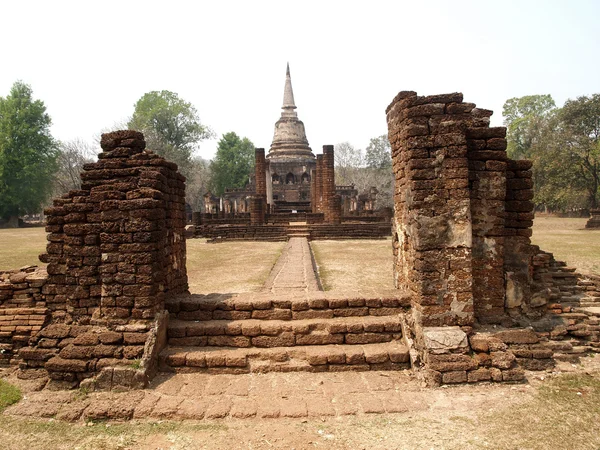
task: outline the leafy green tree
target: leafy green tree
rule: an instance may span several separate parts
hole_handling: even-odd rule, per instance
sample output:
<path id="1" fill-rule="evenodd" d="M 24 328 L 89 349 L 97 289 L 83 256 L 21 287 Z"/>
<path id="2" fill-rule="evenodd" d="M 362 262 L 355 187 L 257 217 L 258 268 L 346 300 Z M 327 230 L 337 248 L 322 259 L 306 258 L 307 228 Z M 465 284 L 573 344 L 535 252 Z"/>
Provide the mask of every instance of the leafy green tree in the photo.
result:
<path id="1" fill-rule="evenodd" d="M 219 196 L 223 194 L 226 188 L 239 188 L 243 187 L 247 184 L 249 176 L 254 169 L 255 146 L 248 138 L 241 138 L 234 132 L 230 132 L 223 135 L 218 145 L 216 154 L 210 165 L 212 176 L 211 186 L 215 195 Z"/>
<path id="2" fill-rule="evenodd" d="M 51 120 L 42 101 L 33 99 L 31 86 L 19 81 L 12 86 L 9 96 L 5 98 L 0 97 L 0 216 L 9 219 L 9 226 L 18 226 L 18 215 L 38 213 L 52 190 L 52 178 L 56 167 L 57 145 L 50 133 Z"/>
<path id="3" fill-rule="evenodd" d="M 514 159 L 527 159 L 531 157 L 531 148 L 539 141 L 541 131 L 544 127 L 549 116 L 555 107 L 555 102 L 550 95 L 533 95 L 517 98 L 512 98 L 506 101 L 503 107 L 503 111 L 504 123 L 507 128 L 507 150 L 508 156 Z"/>
<path id="4" fill-rule="evenodd" d="M 375 169 L 391 169 L 392 164 L 391 153 L 391 147 L 387 135 L 383 135 L 372 139 L 366 149 L 365 158 L 367 167 Z"/>
<path id="5" fill-rule="evenodd" d="M 185 176 L 189 176 L 193 165 L 192 160 L 193 154 L 201 141 L 212 136 L 212 131 L 207 127 L 201 124 L 196 108 L 190 103 L 182 99 L 174 92 L 164 90 L 162 91 L 152 91 L 145 94 L 137 101 L 133 115 L 128 124 L 129 128 L 143 132 L 147 143 L 147 147 L 169 160 L 178 164 L 180 170 Z"/>
<path id="6" fill-rule="evenodd" d="M 534 149 L 534 170 L 539 192 L 536 192 L 536 202 L 543 203 L 551 207 L 563 209 L 588 208 L 597 208 L 600 204 L 600 94 L 595 94 L 589 97 L 583 96 L 573 100 L 567 100 L 564 106 L 554 114 L 543 133 L 544 137 Z"/>

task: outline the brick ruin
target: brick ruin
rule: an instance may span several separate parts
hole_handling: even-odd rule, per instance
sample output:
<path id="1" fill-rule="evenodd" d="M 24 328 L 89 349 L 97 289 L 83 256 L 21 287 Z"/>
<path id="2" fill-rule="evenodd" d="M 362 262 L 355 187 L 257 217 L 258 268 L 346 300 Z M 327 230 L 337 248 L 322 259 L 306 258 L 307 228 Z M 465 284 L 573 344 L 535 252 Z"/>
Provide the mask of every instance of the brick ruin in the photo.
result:
<path id="1" fill-rule="evenodd" d="M 413 92 L 401 92 L 388 108 L 387 115 L 396 183 L 393 228 L 394 277 L 397 290 L 384 292 L 375 287 L 357 292 L 324 292 L 318 289 L 288 289 L 245 294 L 189 295 L 186 271 L 184 180 L 175 166 L 145 148 L 144 136 L 134 130 L 103 134 L 98 162 L 84 166 L 82 188 L 57 199 L 47 211 L 48 251 L 39 258 L 48 263 L 46 271 L 32 267 L 0 273 L 0 363 L 20 366 L 20 377 L 47 377 L 51 388 L 124 389 L 144 387 L 157 371 L 225 373 L 284 371 L 393 370 L 411 368 L 433 383 L 523 380 L 526 370 L 547 370 L 559 359 L 574 360 L 582 354 L 600 350 L 600 277 L 583 276 L 530 243 L 533 216 L 531 162 L 507 159 L 505 129 L 489 127 L 490 111 L 479 109 L 456 94 L 422 97 Z M 306 214 L 308 225 L 343 228 L 333 182 L 333 148 L 326 147 L 313 176 L 313 211 Z M 267 187 L 259 187 L 250 204 L 248 229 L 282 229 L 289 235 L 290 216 L 269 214 L 265 201 Z M 295 229 L 296 236 L 307 236 L 306 228 Z M 257 150 L 257 161 L 264 160 L 264 151 Z M 308 259 L 303 274 L 313 267 Z"/>
<path id="2" fill-rule="evenodd" d="M 158 350 L 165 320 L 164 305 L 166 299 L 187 291 L 185 228 L 185 178 L 178 173 L 176 165 L 146 150 L 143 134 L 133 131 L 121 131 L 102 135 L 100 159 L 83 167 L 81 189 L 54 200 L 53 206 L 46 209 L 48 238 L 47 251 L 39 258 L 47 264 L 47 279 L 21 273 L 11 274 L 0 292 L 6 292 L 10 286 L 24 288 L 31 301 L 16 310 L 11 305 L 25 296 L 17 290 L 2 302 L 2 310 L 12 312 L 17 324 L 28 312 L 34 323 L 28 345 L 20 350 L 18 360 L 25 376 L 48 375 L 55 386 L 71 387 L 102 372 L 105 381 L 118 372 L 114 380 L 116 385 L 144 385 L 156 366 L 152 353 Z M 18 325 L 12 337 L 11 350 L 15 350 L 23 325 Z M 145 371 L 131 370 L 136 365 L 144 367 Z M 41 287 L 41 295 L 34 292 Z M 27 288 L 27 282 L 36 284 Z"/>
<path id="3" fill-rule="evenodd" d="M 352 214 L 342 207 L 342 196 L 338 193 L 341 188 L 335 185 L 334 146 L 324 145 L 322 154 L 317 155 L 317 162 L 310 174 L 310 201 L 303 202 L 312 209 L 308 211 L 297 210 L 284 212 L 279 210 L 274 211 L 268 201 L 269 196 L 271 163 L 265 158 L 265 150 L 261 148 L 255 149 L 254 192 L 246 192 L 249 214 L 234 213 L 218 214 L 194 213 L 193 218 L 195 229 L 195 236 L 208 238 L 212 242 L 238 240 L 285 241 L 294 236 L 304 236 L 310 239 L 383 239 L 391 235 L 390 217 L 383 214 L 374 214 L 362 215 Z M 288 201 L 288 206 L 297 204 Z"/>
<path id="4" fill-rule="evenodd" d="M 590 212 L 590 217 L 586 223 L 585 227 L 588 228 L 600 228 L 600 208 L 596 209 L 591 209 Z"/>
<path id="5" fill-rule="evenodd" d="M 303 235 L 311 239 L 384 238 L 390 235 L 390 215 L 385 211 L 376 211 L 377 189 L 373 187 L 366 193 L 359 194 L 353 185 L 336 187 L 334 173 L 334 147 L 330 145 L 323 146 L 323 153 L 315 157 L 308 143 L 303 122 L 298 119 L 288 65 L 281 116 L 275 125 L 274 137 L 267 155 L 262 147 L 255 150 L 255 172 L 249 176 L 250 181 L 244 188 L 226 189 L 221 199 L 209 193 L 205 195 L 205 213 L 193 213 L 195 236 L 209 238 L 212 243 L 227 240 L 286 240 L 290 237 Z"/>
<path id="6" fill-rule="evenodd" d="M 488 126 L 492 111 L 476 108 L 475 104 L 463 102 L 462 93 L 422 97 L 407 91 L 399 93 L 387 109 L 388 133 L 391 144 L 396 186 L 394 195 L 395 209 L 393 239 L 395 264 L 394 273 L 396 286 L 409 288 L 412 297 L 411 314 L 406 316 L 417 354 L 413 364 L 423 364 L 435 382 L 510 381 L 524 378 L 522 368 L 547 367 L 552 365 L 553 346 L 549 338 L 568 335 L 576 339 L 583 338 L 586 349 L 599 349 L 598 310 L 581 308 L 580 298 L 597 299 L 598 280 L 583 280 L 530 242 L 534 214 L 531 161 L 511 161 L 506 154 L 506 128 Z M 497 324 L 511 328 L 493 333 L 487 324 Z M 588 298 L 585 294 L 590 286 L 592 293 Z M 528 325 L 535 328 L 513 328 Z"/>

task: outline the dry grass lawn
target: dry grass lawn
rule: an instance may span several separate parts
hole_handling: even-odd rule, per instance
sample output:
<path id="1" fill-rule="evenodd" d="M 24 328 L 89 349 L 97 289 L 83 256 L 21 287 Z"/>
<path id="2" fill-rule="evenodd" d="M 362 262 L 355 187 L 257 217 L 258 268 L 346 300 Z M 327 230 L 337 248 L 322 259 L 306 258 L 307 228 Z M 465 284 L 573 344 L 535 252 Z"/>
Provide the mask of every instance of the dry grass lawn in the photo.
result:
<path id="1" fill-rule="evenodd" d="M 47 241 L 45 227 L 36 227 L 34 228 L 12 229 L 0 229 L 0 270 L 5 270 L 16 269 L 28 265 L 34 265 L 45 266 L 39 261 L 38 256 L 45 251 Z"/>
<path id="2" fill-rule="evenodd" d="M 334 290 L 357 291 L 363 286 L 371 286 L 386 289 L 393 289 L 393 259 L 391 238 L 384 240 L 351 240 L 347 241 L 331 240 L 312 241 L 310 244 L 314 254 L 322 284 L 325 290 Z"/>
<path id="3" fill-rule="evenodd" d="M 537 245 L 543 250 L 553 253 L 556 259 L 565 261 L 572 267 L 576 267 L 581 273 L 593 273 L 600 274 L 600 229 L 584 229 L 587 219 L 575 218 L 560 218 L 537 214 L 534 222 L 532 242 Z"/>
<path id="4" fill-rule="evenodd" d="M 191 292 L 200 294 L 215 293 L 231 293 L 255 291 L 260 290 L 281 253 L 285 244 L 284 242 L 227 242 L 216 244 L 208 244 L 205 239 L 188 239 L 187 244 L 187 260 L 188 280 Z"/>

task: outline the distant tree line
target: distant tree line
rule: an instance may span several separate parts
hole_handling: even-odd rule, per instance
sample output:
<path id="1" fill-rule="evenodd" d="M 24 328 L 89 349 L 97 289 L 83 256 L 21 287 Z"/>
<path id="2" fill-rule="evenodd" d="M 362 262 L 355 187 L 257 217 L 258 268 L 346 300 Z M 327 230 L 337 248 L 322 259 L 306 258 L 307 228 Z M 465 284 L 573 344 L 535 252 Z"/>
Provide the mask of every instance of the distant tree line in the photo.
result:
<path id="1" fill-rule="evenodd" d="M 43 102 L 34 99 L 31 87 L 20 81 L 15 83 L 7 97 L 0 97 L 0 225 L 15 227 L 19 225 L 19 217 L 29 214 L 37 214 L 55 197 L 80 188 L 80 174 L 85 164 L 96 160 L 100 148 L 80 139 L 61 142 L 54 139 L 50 133 L 51 119 Z M 148 148 L 178 165 L 180 172 L 187 178 L 186 189 L 186 200 L 193 210 L 200 210 L 203 204 L 203 195 L 210 190 L 217 195 L 221 195 L 226 187 L 243 187 L 248 181 L 248 174 L 253 170 L 254 146 L 247 138 L 240 138 L 234 131 L 224 134 L 218 144 L 216 157 L 210 162 L 194 154 L 203 140 L 214 136 L 214 132 L 201 122 L 195 107 L 171 91 L 152 91 L 143 95 L 135 105 L 132 117 L 103 131 L 106 132 L 122 129 L 135 129 L 144 133 Z M 96 140 L 99 145 L 99 135 Z"/>
<path id="2" fill-rule="evenodd" d="M 536 207 L 560 212 L 600 207 L 600 93 L 565 101 L 563 108 L 558 108 L 550 95 L 535 95 L 509 99 L 504 103 L 503 114 L 507 131 L 508 155 L 514 159 L 532 159 Z M 99 149 L 80 139 L 63 142 L 55 141 L 50 132 L 51 120 L 42 101 L 34 99 L 31 87 L 18 80 L 5 98 L 0 96 L 0 222 L 17 227 L 19 216 L 39 213 L 51 198 L 80 187 L 79 175 L 85 163 L 95 160 Z M 195 154 L 203 140 L 214 137 L 214 132 L 201 122 L 195 107 L 171 91 L 152 91 L 143 95 L 134 106 L 132 117 L 104 131 L 127 128 L 143 131 L 148 148 L 176 163 L 187 178 L 186 200 L 193 210 L 201 210 L 204 194 L 209 190 L 216 195 L 222 195 L 226 187 L 238 188 L 246 185 L 254 164 L 254 144 L 248 139 L 230 131 L 222 135 L 214 158 L 210 162 Z M 354 185 L 360 194 L 373 186 L 378 189 L 378 206 L 392 206 L 394 185 L 390 146 L 386 134 L 372 139 L 364 151 L 345 141 L 335 146 L 336 185 Z"/>
<path id="3" fill-rule="evenodd" d="M 600 204 L 600 93 L 567 100 L 562 108 L 557 108 L 554 101 L 550 95 L 535 95 L 509 99 L 505 102 L 503 110 L 504 121 L 507 128 L 507 152 L 510 157 L 516 159 L 529 159 L 533 160 L 534 200 L 537 207 L 555 211 L 572 211 L 584 209 L 597 208 Z"/>
<path id="4" fill-rule="evenodd" d="M 387 135 L 382 135 L 371 139 L 369 144 L 364 151 L 355 147 L 348 142 L 343 142 L 336 145 L 334 149 L 336 185 L 353 185 L 360 195 L 374 186 L 378 191 L 376 207 L 393 207 L 394 176 L 392 170 L 391 148 Z"/>

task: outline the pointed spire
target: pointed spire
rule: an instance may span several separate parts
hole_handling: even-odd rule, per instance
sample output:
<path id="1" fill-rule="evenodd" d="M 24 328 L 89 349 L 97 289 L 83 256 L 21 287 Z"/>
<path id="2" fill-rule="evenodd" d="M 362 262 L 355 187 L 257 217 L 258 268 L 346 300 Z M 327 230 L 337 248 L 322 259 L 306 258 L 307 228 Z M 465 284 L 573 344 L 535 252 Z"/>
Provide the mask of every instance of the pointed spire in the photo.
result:
<path id="1" fill-rule="evenodd" d="M 284 90 L 283 109 L 296 109 L 296 105 L 295 105 L 292 87 L 290 71 L 289 67 L 289 63 L 287 63 L 286 78 L 285 86 Z"/>

